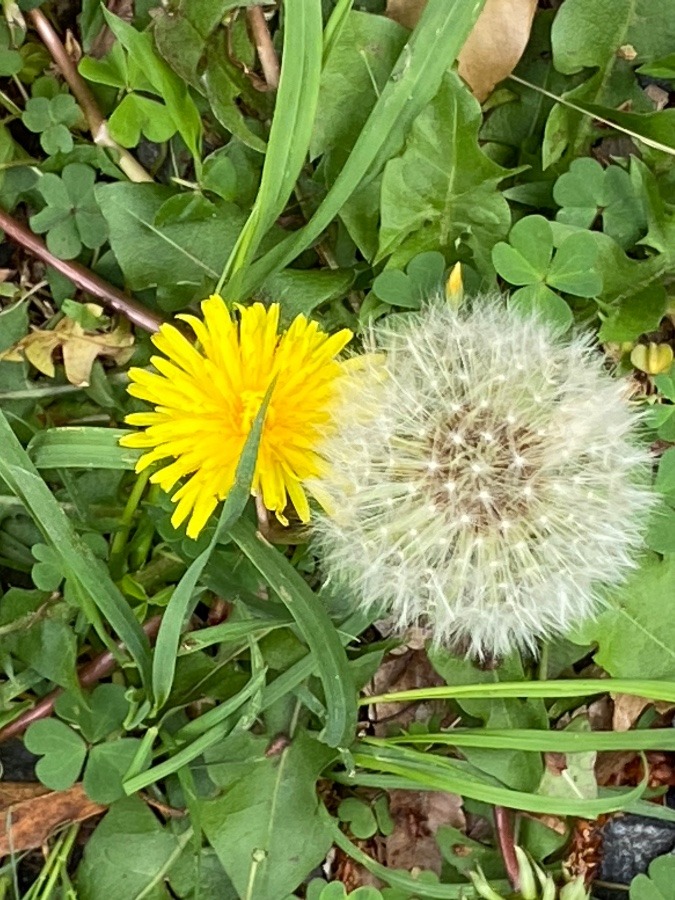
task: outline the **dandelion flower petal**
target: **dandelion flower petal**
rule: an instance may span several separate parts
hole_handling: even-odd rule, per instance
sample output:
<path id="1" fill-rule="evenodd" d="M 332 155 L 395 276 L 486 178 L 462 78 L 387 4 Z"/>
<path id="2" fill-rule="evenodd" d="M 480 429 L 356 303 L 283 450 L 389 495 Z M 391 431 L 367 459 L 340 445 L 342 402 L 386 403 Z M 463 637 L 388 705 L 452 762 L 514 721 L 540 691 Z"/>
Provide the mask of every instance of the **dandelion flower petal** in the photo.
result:
<path id="1" fill-rule="evenodd" d="M 339 383 L 347 369 L 335 358 L 352 336 L 347 329 L 330 336 L 303 316 L 298 316 L 285 333 L 279 335 L 280 305 L 265 307 L 260 303 L 236 307 L 235 319 L 220 296 L 213 295 L 201 303 L 203 320 L 191 315 L 178 316 L 191 327 L 198 344 L 194 345 L 173 325 L 163 325 L 152 341 L 162 355 L 150 359 L 155 371 L 131 368 L 129 394 L 154 406 L 154 410 L 129 414 L 126 423 L 145 429 L 122 437 L 120 445 L 145 451 L 135 467 L 138 472 L 160 463 L 150 480 L 172 493 L 175 508 L 171 522 L 176 528 L 187 521 L 187 536 L 196 538 L 233 485 L 236 468 L 249 432 L 270 386 L 274 382 L 263 428 L 252 488 L 283 525 L 288 523 L 285 513 L 289 500 L 303 523 L 309 519 L 310 510 L 303 483 L 324 470 L 317 451 L 333 420 L 329 408 L 337 400 Z"/>

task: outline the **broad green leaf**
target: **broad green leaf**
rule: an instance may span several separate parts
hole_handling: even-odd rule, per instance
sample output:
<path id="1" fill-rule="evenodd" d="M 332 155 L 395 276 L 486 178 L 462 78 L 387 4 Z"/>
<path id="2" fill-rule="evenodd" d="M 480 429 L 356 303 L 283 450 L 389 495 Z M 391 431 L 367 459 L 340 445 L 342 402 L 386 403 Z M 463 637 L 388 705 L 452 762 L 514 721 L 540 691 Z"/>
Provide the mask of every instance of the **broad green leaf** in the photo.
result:
<path id="1" fill-rule="evenodd" d="M 263 287 L 266 294 L 281 304 L 282 315 L 285 321 L 289 322 L 299 314 L 307 316 L 323 304 L 335 299 L 342 298 L 347 294 L 354 280 L 355 274 L 352 269 L 318 270 L 298 270 L 289 268 L 267 278 Z"/>
<path id="2" fill-rule="evenodd" d="M 170 139 L 176 131 L 176 125 L 166 106 L 153 99 L 132 92 L 125 96 L 109 118 L 108 123 L 110 134 L 121 146 L 128 148 L 138 146 L 142 133 L 148 140 L 158 143 L 162 143 Z"/>
<path id="3" fill-rule="evenodd" d="M 386 163 L 381 192 L 381 222 L 378 259 L 394 253 L 393 264 L 400 267 L 420 251 L 439 250 L 455 254 L 458 241 L 465 242 L 472 254 L 475 266 L 483 275 L 491 272 L 490 250 L 499 239 L 505 237 L 511 222 L 508 204 L 496 187 L 509 172 L 487 158 L 480 148 L 477 140 L 481 119 L 481 107 L 455 73 L 448 72 L 434 101 L 415 120 L 403 155 Z"/>
<path id="4" fill-rule="evenodd" d="M 671 50 L 675 35 L 675 7 L 671 0 L 666 0 L 656 8 L 650 0 L 595 0 L 591 5 L 580 0 L 567 0 L 556 19 L 554 27 L 555 59 L 556 68 L 563 72 L 575 72 L 583 68 L 601 65 L 617 48 L 628 44 L 636 51 L 639 62 L 658 58 Z"/>
<path id="5" fill-rule="evenodd" d="M 155 217 L 164 203 L 176 194 L 170 189 L 161 185 L 117 183 L 96 186 L 95 192 L 102 212 L 108 224 L 112 249 L 128 286 L 136 291 L 159 285 L 176 290 L 177 285 L 190 284 L 197 290 L 205 283 L 214 285 L 243 222 L 243 216 L 238 207 L 230 203 L 217 204 L 218 215 L 207 220 L 185 221 L 160 227 L 154 224 Z"/>
<path id="6" fill-rule="evenodd" d="M 645 555 L 640 567 L 632 574 L 624 586 L 613 591 L 607 599 L 607 606 L 596 619 L 581 626 L 574 634 L 574 641 L 596 644 L 595 662 L 612 676 L 622 678 L 675 679 L 675 618 L 664 614 L 664 601 L 675 592 L 675 557 L 660 559 L 653 554 Z"/>
<path id="7" fill-rule="evenodd" d="M 511 294 L 508 299 L 508 307 L 527 315 L 534 313 L 556 328 L 565 331 L 570 327 L 573 321 L 573 314 L 568 304 L 562 298 L 543 283 L 538 283 L 525 286 Z"/>
<path id="8" fill-rule="evenodd" d="M 237 736 L 224 744 L 222 754 L 226 761 L 228 752 L 239 751 L 229 765 L 216 766 L 220 751 L 212 750 L 207 760 L 210 775 L 223 790 L 222 796 L 214 800 L 200 802 L 202 821 L 205 833 L 227 873 L 241 896 L 249 895 L 257 900 L 278 900 L 294 890 L 312 869 L 322 861 L 331 844 L 331 835 L 320 815 L 316 787 L 318 777 L 335 754 L 300 729 L 280 755 L 266 757 L 259 746 L 260 740 L 246 734 Z"/>
<path id="9" fill-rule="evenodd" d="M 30 752 L 42 756 L 36 766 L 36 775 L 44 785 L 56 791 L 67 790 L 77 781 L 87 752 L 86 745 L 80 736 L 69 726 L 55 719 L 45 719 L 31 724 L 26 732 L 24 740 L 25 746 Z"/>
<path id="10" fill-rule="evenodd" d="M 627 249 L 633 246 L 646 229 L 646 222 L 642 203 L 633 186 L 629 173 L 616 164 L 605 169 L 595 160 L 587 157 L 573 160 L 568 171 L 560 176 L 555 183 L 553 190 L 554 199 L 562 207 L 556 215 L 557 221 L 588 228 L 601 216 L 605 233 L 616 240 L 622 248 Z"/>
<path id="11" fill-rule="evenodd" d="M 332 158 L 329 164 L 331 171 L 344 161 L 356 141 L 389 76 L 408 36 L 407 31 L 393 21 L 384 17 L 351 10 L 346 17 L 339 35 L 332 45 L 321 75 L 319 101 L 310 148 L 310 157 L 315 158 L 330 151 Z"/>
<path id="12" fill-rule="evenodd" d="M 346 655 L 337 632 L 320 600 L 293 566 L 247 522 L 241 519 L 229 531 L 232 539 L 257 568 L 269 586 L 287 607 L 309 647 L 324 689 L 327 712 L 322 739 L 331 747 L 346 747 L 351 744 L 356 726 L 356 693 Z"/>
<path id="13" fill-rule="evenodd" d="M 83 858 L 78 869 L 76 881 L 78 900 L 99 900 L 102 896 L 123 900 L 137 900 L 141 896 L 148 900 L 167 900 L 168 895 L 162 883 L 162 875 L 178 857 L 183 841 L 192 834 L 190 828 L 181 835 L 180 841 L 162 826 L 158 818 L 139 797 L 118 800 L 110 809 L 85 844 Z"/>

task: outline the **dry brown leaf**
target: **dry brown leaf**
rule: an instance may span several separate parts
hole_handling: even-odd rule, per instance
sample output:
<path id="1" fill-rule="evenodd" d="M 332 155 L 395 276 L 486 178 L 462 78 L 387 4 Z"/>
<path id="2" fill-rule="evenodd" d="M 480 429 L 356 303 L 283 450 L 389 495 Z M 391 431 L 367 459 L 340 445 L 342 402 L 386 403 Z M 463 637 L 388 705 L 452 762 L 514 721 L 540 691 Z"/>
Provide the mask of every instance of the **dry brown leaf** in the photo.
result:
<path id="1" fill-rule="evenodd" d="M 102 333 L 83 329 L 79 323 L 69 317 L 65 317 L 50 331 L 36 329 L 0 355 L 0 360 L 19 362 L 25 359 L 44 375 L 54 378 L 55 372 L 53 355 L 58 349 L 62 353 L 65 375 L 70 383 L 79 387 L 88 386 L 93 364 L 99 356 L 109 357 L 118 365 L 122 365 L 130 359 L 133 352 L 133 336 L 124 325 L 119 325 L 111 331 Z M 86 304 L 86 308 L 95 316 L 100 316 L 102 308 L 94 304 Z"/>
<path id="2" fill-rule="evenodd" d="M 386 865 L 391 868 L 409 870 L 415 868 L 432 871 L 440 875 L 442 859 L 435 835 L 440 825 L 448 825 L 463 830 L 466 824 L 460 796 L 446 792 L 426 791 L 392 790 L 389 794 L 391 816 L 394 822 L 394 829 L 386 839 Z"/>
<path id="3" fill-rule="evenodd" d="M 4 781 L 0 783 L 0 813 L 4 812 L 7 808 L 13 805 L 49 792 L 49 789 L 38 782 L 10 782 Z"/>
<path id="4" fill-rule="evenodd" d="M 400 654 L 391 653 L 384 661 L 376 673 L 366 693 L 375 694 L 441 685 L 444 683 L 432 667 L 424 650 L 406 650 Z M 445 704 L 437 702 L 420 702 L 413 704 L 377 704 L 370 709 L 375 721 L 374 731 L 377 736 L 385 736 L 395 726 L 404 728 L 414 721 L 427 721 L 433 714 L 445 711 Z"/>
<path id="5" fill-rule="evenodd" d="M 487 0 L 485 5 L 458 57 L 458 71 L 477 99 L 482 102 L 488 97 L 496 85 L 511 73 L 522 56 L 528 41 L 538 0 Z M 406 27 L 413 28 L 426 4 L 426 0 L 388 0 L 387 15 Z"/>
<path id="6" fill-rule="evenodd" d="M 106 807 L 92 802 L 86 795 L 80 783 L 65 791 L 55 792 L 51 791 L 9 803 L 0 817 L 0 858 L 12 852 L 19 852 L 40 847 L 55 829 L 63 825 L 85 820 L 106 811 Z M 5 787 L 3 784 L 0 788 L 0 794 Z"/>
<path id="7" fill-rule="evenodd" d="M 631 729 L 635 724 L 646 707 L 653 705 L 658 713 L 663 714 L 670 712 L 675 708 L 675 704 L 659 701 L 655 703 L 648 699 L 640 697 L 622 694 L 612 694 L 612 698 L 614 702 L 612 725 L 612 730 L 622 732 Z"/>

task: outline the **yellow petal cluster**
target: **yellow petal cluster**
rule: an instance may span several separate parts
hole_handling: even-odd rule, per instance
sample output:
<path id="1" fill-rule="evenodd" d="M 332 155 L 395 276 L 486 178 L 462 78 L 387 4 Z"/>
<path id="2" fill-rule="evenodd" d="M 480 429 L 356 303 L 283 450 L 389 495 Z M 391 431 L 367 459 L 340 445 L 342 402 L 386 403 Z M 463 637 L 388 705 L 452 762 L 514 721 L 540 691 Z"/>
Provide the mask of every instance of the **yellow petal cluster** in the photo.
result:
<path id="1" fill-rule="evenodd" d="M 226 497 L 231 488 L 243 446 L 270 385 L 274 384 L 262 432 L 251 491 L 286 525 L 285 511 L 289 498 L 302 522 L 308 521 L 310 513 L 303 482 L 320 474 L 323 462 L 317 450 L 331 423 L 331 408 L 344 365 L 335 358 L 353 336 L 347 328 L 331 336 L 300 314 L 285 332 L 279 335 L 279 305 L 238 307 L 234 318 L 220 296 L 214 295 L 201 303 L 203 320 L 191 315 L 178 316 L 192 328 L 198 342 L 195 347 L 175 326 L 164 324 L 151 340 L 163 356 L 153 356 L 151 362 L 156 372 L 131 368 L 129 394 L 153 405 L 155 410 L 130 414 L 125 421 L 145 430 L 121 438 L 122 446 L 146 450 L 135 467 L 138 472 L 159 462 L 164 463 L 150 477 L 168 493 L 178 486 L 171 499 L 177 504 L 171 520 L 175 528 L 188 519 L 187 535 L 194 538 L 202 531 L 218 502 Z"/>

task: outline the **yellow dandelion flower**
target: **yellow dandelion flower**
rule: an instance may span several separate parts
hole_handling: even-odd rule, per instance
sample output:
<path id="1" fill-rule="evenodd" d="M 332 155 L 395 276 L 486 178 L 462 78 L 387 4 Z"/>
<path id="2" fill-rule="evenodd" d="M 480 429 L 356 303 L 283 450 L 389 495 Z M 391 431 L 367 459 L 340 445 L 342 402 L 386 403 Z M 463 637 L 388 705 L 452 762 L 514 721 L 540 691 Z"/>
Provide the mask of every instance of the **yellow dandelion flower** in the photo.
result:
<path id="1" fill-rule="evenodd" d="M 331 422 L 331 409 L 343 365 L 335 358 L 353 336 L 347 328 L 331 336 L 300 314 L 281 336 L 278 331 L 280 309 L 278 303 L 266 308 L 260 303 L 238 308 L 240 322 L 234 321 L 222 298 L 214 294 L 201 304 L 203 321 L 191 315 L 178 316 L 190 325 L 199 343 L 196 347 L 174 327 L 165 323 L 151 340 L 163 355 L 151 357 L 156 372 L 131 368 L 129 394 L 154 405 L 154 411 L 134 413 L 125 418 L 128 423 L 145 429 L 120 439 L 123 446 L 147 450 L 136 464 L 137 473 L 159 461 L 172 460 L 153 473 L 150 479 L 168 493 L 181 481 L 171 499 L 177 504 L 171 520 L 175 528 L 188 519 L 187 535 L 196 539 L 220 500 L 224 499 L 233 486 L 237 465 L 250 429 L 272 382 L 276 379 L 266 413 L 251 491 L 286 525 L 284 514 L 289 498 L 302 522 L 309 521 L 309 504 L 302 482 L 319 475 L 323 467 L 318 447 Z"/>

